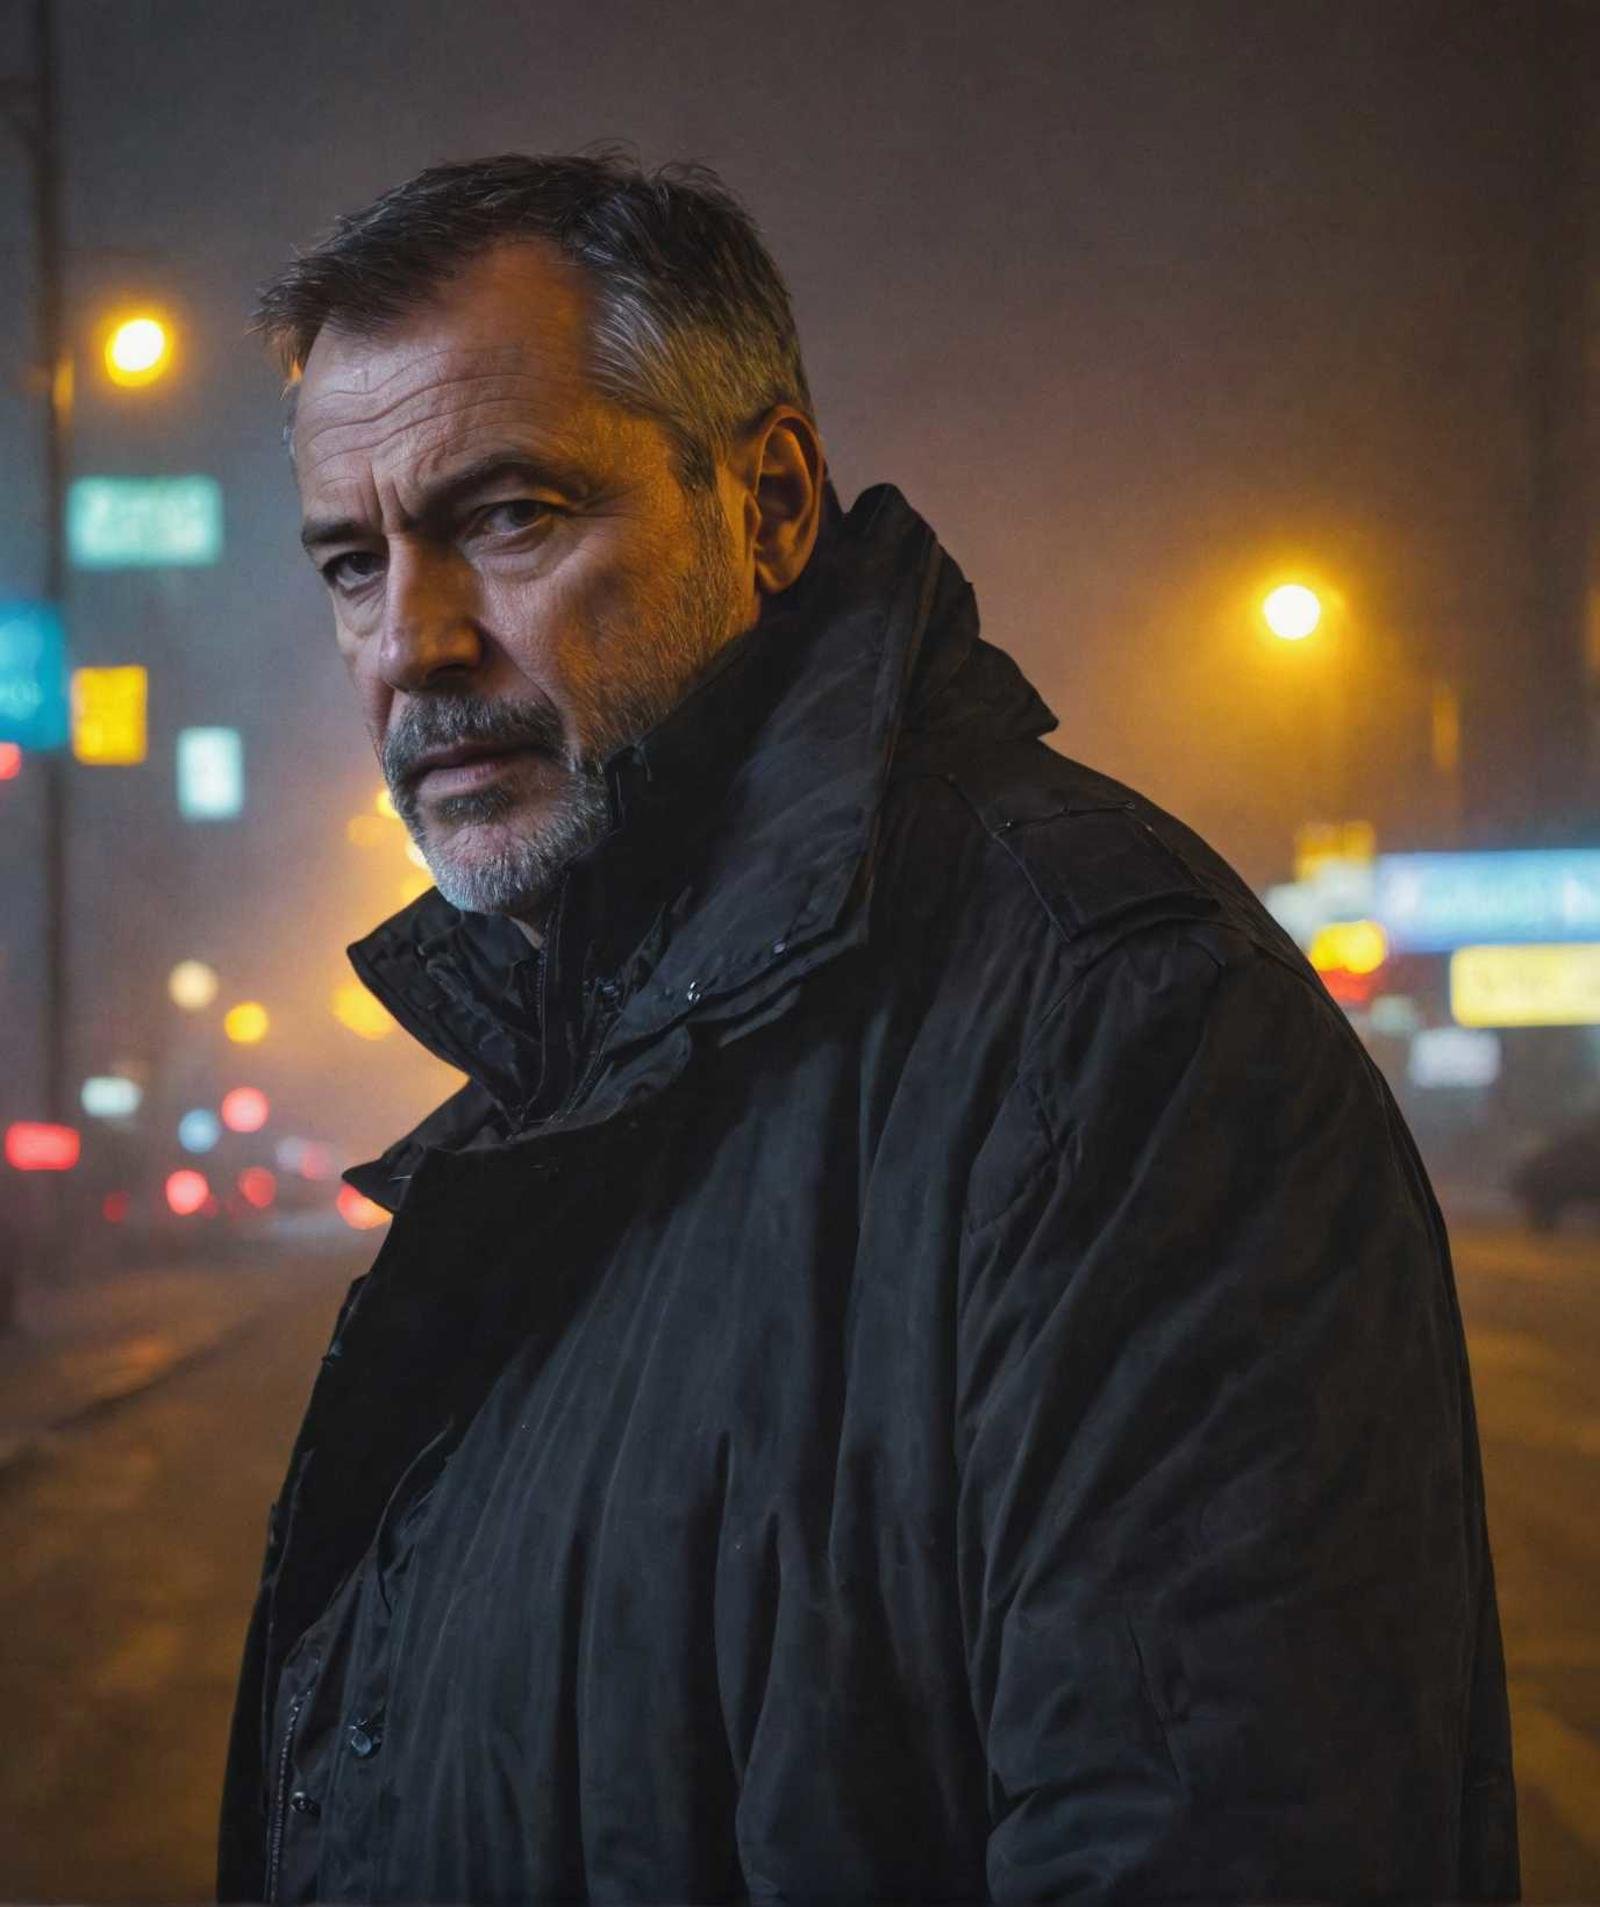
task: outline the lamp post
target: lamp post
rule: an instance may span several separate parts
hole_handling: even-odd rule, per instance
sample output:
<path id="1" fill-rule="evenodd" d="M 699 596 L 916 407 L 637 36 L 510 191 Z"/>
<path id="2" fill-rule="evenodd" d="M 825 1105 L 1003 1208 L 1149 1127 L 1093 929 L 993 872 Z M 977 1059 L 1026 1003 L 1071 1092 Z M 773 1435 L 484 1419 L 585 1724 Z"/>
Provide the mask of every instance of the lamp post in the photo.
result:
<path id="1" fill-rule="evenodd" d="M 42 595 L 60 614 L 67 576 L 65 510 L 77 365 L 69 339 L 63 263 L 60 119 L 55 0 L 33 0 L 33 70 L 24 78 L 7 80 L 0 88 L 0 101 L 30 163 L 35 244 L 35 387 L 41 393 Z M 72 980 L 67 899 L 67 848 L 69 833 L 69 765 L 65 749 L 44 749 L 36 759 L 41 793 L 42 978 L 41 1017 L 43 1034 L 42 1101 L 47 1120 L 67 1124 L 76 1109 L 68 1070 Z M 149 384 L 166 373 L 172 354 L 172 330 L 153 313 L 131 313 L 107 336 L 105 375 L 124 387 Z M 68 1241 L 68 1202 L 59 1192 L 46 1204 L 41 1196 L 34 1248 L 47 1260 L 63 1258 Z M 4 1329 L 4 1298 L 0 1295 L 0 1329 Z"/>
<path id="2" fill-rule="evenodd" d="M 43 597 L 59 609 L 63 599 L 66 563 L 63 536 L 64 500 L 74 381 L 73 363 L 65 348 L 60 203 L 59 109 L 53 0 L 36 0 L 34 90 L 31 128 L 36 246 L 36 345 L 44 386 L 42 462 L 44 518 Z M 69 1002 L 65 892 L 65 844 L 68 795 L 65 760 L 61 751 L 47 751 L 41 759 L 44 820 L 44 1100 L 48 1119 L 64 1124 L 70 1110 L 65 1053 Z"/>
<path id="3" fill-rule="evenodd" d="M 1270 634 L 1279 642 L 1296 646 L 1314 639 L 1320 655 L 1325 765 L 1323 797 L 1330 809 L 1327 820 L 1343 820 L 1348 799 L 1348 700 L 1347 661 L 1340 633 L 1333 628 L 1322 593 L 1302 580 L 1279 582 L 1264 593 L 1259 605 L 1260 616 Z"/>

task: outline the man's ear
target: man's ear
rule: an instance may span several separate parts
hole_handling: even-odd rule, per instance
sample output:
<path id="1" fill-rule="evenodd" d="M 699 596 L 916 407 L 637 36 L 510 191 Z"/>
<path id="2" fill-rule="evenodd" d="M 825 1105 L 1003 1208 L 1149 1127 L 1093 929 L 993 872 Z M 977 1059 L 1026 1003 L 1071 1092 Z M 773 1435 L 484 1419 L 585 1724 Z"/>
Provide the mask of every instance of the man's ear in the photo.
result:
<path id="1" fill-rule="evenodd" d="M 824 449 L 813 421 L 789 404 L 772 409 L 736 448 L 728 467 L 740 489 L 739 512 L 747 561 L 752 565 L 755 590 L 763 597 L 780 594 L 798 579 L 812 555 L 821 521 L 826 467 Z"/>

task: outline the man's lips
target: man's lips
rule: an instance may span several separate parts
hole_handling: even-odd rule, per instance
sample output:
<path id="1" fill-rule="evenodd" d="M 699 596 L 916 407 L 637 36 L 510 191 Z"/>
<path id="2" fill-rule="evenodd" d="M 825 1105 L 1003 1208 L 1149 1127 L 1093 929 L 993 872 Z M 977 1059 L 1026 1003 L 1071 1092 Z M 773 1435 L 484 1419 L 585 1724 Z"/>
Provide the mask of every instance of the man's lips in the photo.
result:
<path id="1" fill-rule="evenodd" d="M 527 744 L 465 744 L 427 755 L 412 769 L 409 778 L 416 790 L 439 794 L 466 791 L 486 784 L 502 772 L 511 762 L 534 752 Z"/>

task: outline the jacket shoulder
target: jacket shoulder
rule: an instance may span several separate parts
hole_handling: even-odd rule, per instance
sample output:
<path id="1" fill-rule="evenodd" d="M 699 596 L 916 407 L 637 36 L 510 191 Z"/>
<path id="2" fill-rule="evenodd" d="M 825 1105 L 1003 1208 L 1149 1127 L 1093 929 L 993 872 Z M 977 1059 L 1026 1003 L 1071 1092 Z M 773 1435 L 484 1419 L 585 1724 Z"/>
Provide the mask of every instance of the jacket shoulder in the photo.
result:
<path id="1" fill-rule="evenodd" d="M 1077 964 L 1086 963 L 1127 935 L 1154 927 L 1210 922 L 1238 930 L 1259 949 L 1302 970 L 1304 958 L 1234 869 L 1196 834 L 1136 791 L 1034 740 L 967 755 L 930 770 L 956 794 L 976 825 L 1013 864 L 1029 906 L 1042 910 Z"/>

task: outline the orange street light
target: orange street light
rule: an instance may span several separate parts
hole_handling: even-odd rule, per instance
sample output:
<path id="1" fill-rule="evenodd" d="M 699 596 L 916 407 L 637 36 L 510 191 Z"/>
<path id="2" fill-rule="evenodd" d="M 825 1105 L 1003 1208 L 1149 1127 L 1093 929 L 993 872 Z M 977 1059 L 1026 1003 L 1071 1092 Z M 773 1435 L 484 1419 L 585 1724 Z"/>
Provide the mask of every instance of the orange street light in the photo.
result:
<path id="1" fill-rule="evenodd" d="M 114 324 L 107 335 L 104 351 L 104 363 L 107 376 L 113 383 L 125 388 L 136 388 L 154 383 L 170 369 L 174 347 L 172 326 L 152 312 L 144 311 L 126 317 Z"/>
<path id="2" fill-rule="evenodd" d="M 1322 620 L 1323 606 L 1320 598 L 1314 590 L 1301 583 L 1286 583 L 1276 587 L 1267 594 L 1261 605 L 1263 618 L 1273 635 L 1284 641 L 1301 641 L 1313 634 Z"/>

